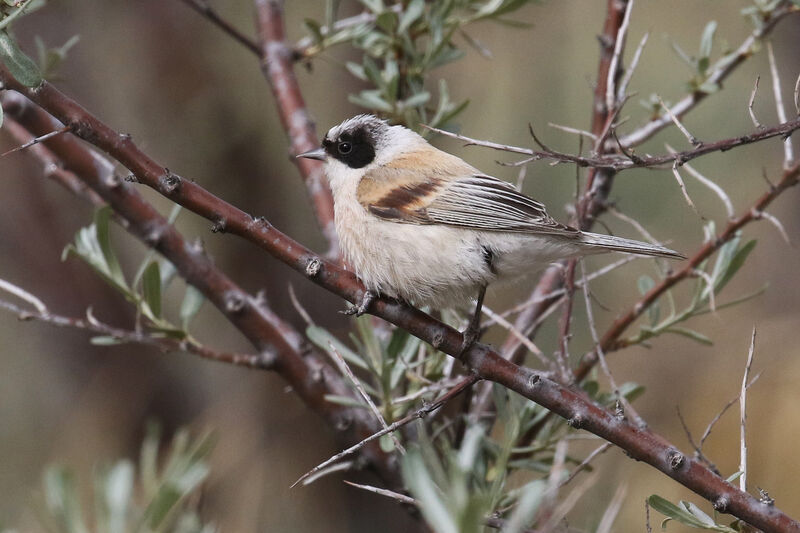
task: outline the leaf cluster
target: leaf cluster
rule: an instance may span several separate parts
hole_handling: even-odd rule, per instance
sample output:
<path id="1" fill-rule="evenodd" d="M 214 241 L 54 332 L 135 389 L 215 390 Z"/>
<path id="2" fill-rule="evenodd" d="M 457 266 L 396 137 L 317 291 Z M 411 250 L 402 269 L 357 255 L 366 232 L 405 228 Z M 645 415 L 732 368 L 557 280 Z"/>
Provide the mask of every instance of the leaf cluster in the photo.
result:
<path id="1" fill-rule="evenodd" d="M 365 9 L 365 14 L 352 24 L 337 24 L 338 1 L 328 0 L 326 12 L 326 26 L 314 19 L 306 19 L 305 23 L 312 45 L 305 50 L 304 57 L 309 58 L 337 44 L 348 43 L 362 52 L 362 62 L 347 62 L 346 67 L 351 74 L 372 87 L 350 96 L 350 101 L 368 110 L 382 114 L 394 121 L 415 127 L 421 122 L 436 127 L 447 128 L 451 122 L 468 104 L 467 100 L 457 102 L 452 100 L 445 79 L 440 79 L 436 85 L 437 93 L 435 99 L 426 83 L 434 69 L 459 59 L 465 54 L 456 41 L 456 36 L 460 36 L 466 44 L 475 48 L 483 55 L 490 55 L 486 49 L 466 32 L 466 26 L 482 20 L 491 20 L 514 25 L 520 23 L 502 18 L 532 0 L 446 0 L 438 2 L 414 0 L 388 5 L 382 0 L 359 0 Z"/>
<path id="2" fill-rule="evenodd" d="M 217 530 L 213 525 L 204 523 L 198 513 L 199 492 L 209 473 L 207 459 L 215 444 L 215 437 L 209 432 L 193 438 L 186 429 L 178 431 L 169 445 L 169 453 L 160 458 L 158 428 L 152 424 L 142 445 L 138 466 L 126 458 L 106 467 L 97 468 L 93 477 L 93 501 L 90 520 L 84 519 L 81 497 L 75 474 L 68 468 L 57 465 L 48 465 L 43 476 L 43 491 L 36 507 L 38 519 L 50 533 L 87 533 L 91 531 L 98 533 L 213 533 Z"/>

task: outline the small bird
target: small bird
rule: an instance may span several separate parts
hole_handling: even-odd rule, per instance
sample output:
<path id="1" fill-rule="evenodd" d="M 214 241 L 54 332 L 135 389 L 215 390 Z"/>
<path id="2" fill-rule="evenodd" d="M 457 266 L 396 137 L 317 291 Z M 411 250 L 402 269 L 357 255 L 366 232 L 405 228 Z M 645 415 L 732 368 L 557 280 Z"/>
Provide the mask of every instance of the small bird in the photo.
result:
<path id="1" fill-rule="evenodd" d="M 510 184 L 481 172 L 458 157 L 433 147 L 422 137 L 404 126 L 392 125 L 372 115 L 362 114 L 346 120 L 328 131 L 322 142 L 322 147 L 296 156 L 324 161 L 334 200 L 335 224 L 345 259 L 368 289 L 353 314 L 362 315 L 378 293 L 420 305 L 445 307 L 462 305 L 477 295 L 476 309 L 464 335 L 462 353 L 478 338 L 481 308 L 486 288 L 492 282 L 513 280 L 538 271 L 555 261 L 611 251 L 678 259 L 685 257 L 667 248 L 633 240 L 581 231 L 558 222 L 548 215 L 543 204 L 519 192 Z"/>

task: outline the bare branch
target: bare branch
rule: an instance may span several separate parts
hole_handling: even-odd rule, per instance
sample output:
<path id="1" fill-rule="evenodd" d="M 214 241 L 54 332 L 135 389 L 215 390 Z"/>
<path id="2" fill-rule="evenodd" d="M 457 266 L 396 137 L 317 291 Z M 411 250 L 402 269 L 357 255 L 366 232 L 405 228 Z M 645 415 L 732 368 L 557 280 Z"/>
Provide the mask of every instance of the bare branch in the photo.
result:
<path id="1" fill-rule="evenodd" d="M 30 147 L 40 143 L 46 140 L 55 136 L 66 132 L 71 129 L 68 127 L 64 127 L 59 129 L 38 137 L 32 139 L 24 144 L 9 150 L 1 154 L 0 153 L 0 157 L 3 157 L 17 151 L 23 150 Z"/>
<path id="2" fill-rule="evenodd" d="M 50 313 L 46 308 L 42 310 L 37 305 L 37 312 L 27 311 L 7 301 L 0 300 L 0 307 L 17 315 L 19 320 L 26 321 L 33 320 L 49 324 L 57 327 L 84 330 L 97 334 L 110 337 L 122 343 L 132 343 L 150 346 L 164 352 L 186 352 L 208 359 L 234 365 L 267 370 L 273 369 L 276 358 L 275 354 L 267 352 L 259 354 L 246 354 L 218 351 L 195 342 L 183 341 L 168 337 L 155 337 L 142 332 L 116 328 L 101 322 L 87 312 L 87 319 L 74 318 Z M 39 301 L 41 307 L 45 305 Z"/>
<path id="3" fill-rule="evenodd" d="M 627 89 L 629 85 L 649 37 L 649 32 L 646 32 L 642 38 L 635 52 L 632 60 L 630 66 L 626 69 L 625 74 L 620 84 L 617 96 L 618 101 L 622 101 L 627 95 Z"/>
<path id="4" fill-rule="evenodd" d="M 581 393 L 556 383 L 543 373 L 515 365 L 484 344 L 478 342 L 462 354 L 463 337 L 460 333 L 404 303 L 380 298 L 374 301 L 371 312 L 399 326 L 448 354 L 457 354 L 479 379 L 487 379 L 516 392 L 570 421 L 573 426 L 588 430 L 623 448 L 633 457 L 648 463 L 698 493 L 712 499 L 723 498 L 729 503 L 726 511 L 762 529 L 780 531 L 800 529 L 799 524 L 773 506 L 766 514 L 758 500 L 726 483 L 700 463 L 677 452 L 675 447 L 646 428 L 635 427 L 585 398 Z M 137 180 L 210 220 L 224 220 L 226 231 L 246 237 L 314 282 L 352 301 L 358 301 L 365 289 L 352 274 L 315 254 L 262 220 L 255 219 L 207 192 L 195 183 L 168 173 L 139 149 L 128 137 L 121 136 L 45 82 L 34 90 L 23 86 L 0 67 L 0 80 L 7 86 L 26 95 L 50 111 L 67 125 L 82 124 L 76 131 L 82 138 L 112 155 L 132 171 Z M 205 287 L 210 298 L 246 333 L 259 343 L 265 325 L 259 322 L 268 310 L 254 309 L 246 298 L 243 305 L 221 295 L 242 293 L 215 272 L 215 280 L 232 288 L 221 293 L 209 290 L 205 276 L 214 267 L 204 264 L 203 274 L 187 269 L 181 270 L 191 259 L 182 257 L 184 243 L 168 228 L 157 245 L 190 281 Z M 142 210 L 149 209 L 126 183 L 114 183 L 115 189 L 91 175 L 93 169 L 75 160 L 76 174 L 86 179 L 116 209 L 134 222 L 143 222 Z M 756 207 L 763 209 L 783 191 L 796 183 L 800 166 L 785 172 L 782 180 L 759 200 Z M 303 370 L 305 382 L 298 383 L 309 401 L 324 401 L 325 389 Z M 719 239 L 706 245 L 690 263 L 702 254 L 709 254 L 729 236 L 727 231 L 735 231 L 752 219 L 752 215 L 745 215 L 729 224 Z M 681 271 L 667 277 L 662 284 L 668 286 L 688 274 Z M 628 326 L 625 315 L 614 323 L 611 333 Z M 55 146 L 71 136 L 63 135 L 49 141 Z M 268 320 L 270 330 L 276 330 L 276 317 Z M 283 343 L 299 341 L 277 336 L 276 341 Z M 298 345 L 289 344 L 290 353 L 297 353 Z M 158 213 L 153 213 L 146 220 L 158 220 Z M 276 369 L 285 373 L 287 369 L 280 363 Z M 354 427 L 363 428 L 363 416 Z M 143 238 L 149 234 L 136 225 Z M 642 311 L 634 309 L 630 321 Z M 652 298 L 657 291 L 653 290 L 645 298 Z M 302 359 L 293 364 L 305 365 Z"/>
<path id="5" fill-rule="evenodd" d="M 606 107 L 610 110 L 616 110 L 618 102 L 617 97 L 617 92 L 615 88 L 615 82 L 618 72 L 621 56 L 625 47 L 626 39 L 632 11 L 635 0 L 628 0 L 623 19 L 619 27 L 615 41 L 613 54 L 609 66 L 606 84 Z"/>
<path id="6" fill-rule="evenodd" d="M 744 492 L 747 490 L 746 480 L 747 476 L 747 456 L 746 433 L 746 396 L 749 376 L 753 360 L 756 335 L 756 328 L 754 327 L 752 333 L 750 346 L 742 382 L 739 400 L 740 406 L 740 461 L 739 470 L 741 474 L 739 481 L 740 490 Z"/>
<path id="7" fill-rule="evenodd" d="M 666 105 L 661 97 L 657 95 L 659 103 L 679 130 L 680 130 L 691 144 L 696 147 L 703 144 L 703 143 L 693 136 L 679 120 L 670 108 Z"/>
<path id="8" fill-rule="evenodd" d="M 185 4 L 197 12 L 231 37 L 256 55 L 260 55 L 260 50 L 258 44 L 252 39 L 246 36 L 221 17 L 210 5 L 206 0 L 180 0 Z"/>
<path id="9" fill-rule="evenodd" d="M 768 55 L 777 114 L 779 121 L 786 122 L 786 113 L 783 101 L 782 95 L 780 78 L 775 59 L 771 41 L 767 41 L 767 47 Z M 792 166 L 794 159 L 791 137 L 787 136 L 784 140 L 784 170 Z"/>
<path id="10" fill-rule="evenodd" d="M 702 184 L 708 188 L 717 195 L 724 204 L 728 218 L 733 218 L 735 213 L 732 202 L 724 189 L 708 178 L 703 175 L 687 163 L 682 165 L 685 170 Z M 670 145 L 666 144 L 665 146 L 670 153 L 676 153 Z"/>
<path id="11" fill-rule="evenodd" d="M 754 47 L 765 37 L 771 33 L 779 21 L 788 15 L 798 11 L 789 2 L 785 3 L 770 13 L 760 26 L 752 31 L 749 35 L 732 54 L 721 59 L 712 67 L 706 83 L 715 84 L 721 84 L 736 68 L 753 55 Z M 672 123 L 671 117 L 662 115 L 623 137 L 620 141 L 622 145 L 628 148 L 639 145 Z M 681 117 L 693 109 L 709 95 L 702 91 L 695 91 L 682 98 L 679 102 L 672 106 L 671 110 L 675 116 Z"/>
<path id="12" fill-rule="evenodd" d="M 390 430 L 382 414 L 362 385 L 333 344 L 329 342 L 329 349 L 334 355 L 338 367 L 343 374 L 346 374 L 379 422 L 384 429 L 391 437 L 394 444 L 398 451 L 402 454 L 406 453 L 404 448 L 394 434 Z"/>
<path id="13" fill-rule="evenodd" d="M 598 456 L 602 454 L 612 446 L 610 443 L 606 442 L 594 450 L 579 464 L 575 467 L 570 475 L 559 484 L 559 488 L 560 488 L 568 484 L 579 474 L 583 471 L 586 470 L 593 460 Z"/>
<path id="14" fill-rule="evenodd" d="M 286 38 L 283 16 L 283 0 L 255 0 L 261 62 L 262 70 L 272 90 L 284 130 L 289 138 L 291 155 L 296 155 L 318 147 L 319 141 L 315 125 L 309 113 L 294 71 L 292 50 Z M 339 252 L 338 241 L 334 225 L 332 195 L 325 178 L 322 163 L 311 159 L 292 157 L 294 162 L 303 178 L 319 225 L 330 246 L 329 257 L 337 257 Z"/>
<path id="15" fill-rule="evenodd" d="M 754 87 L 749 100 L 748 105 L 748 110 L 752 121 L 754 125 L 758 130 L 764 127 L 757 119 L 753 109 L 754 100 L 759 86 L 760 76 L 757 76 Z"/>
<path id="16" fill-rule="evenodd" d="M 338 461 L 356 452 L 361 449 L 367 444 L 385 435 L 395 431 L 415 420 L 424 418 L 426 415 L 438 409 L 460 393 L 474 384 L 480 379 L 477 375 L 472 374 L 464 378 L 455 386 L 432 403 L 426 405 L 414 412 L 395 422 L 382 430 L 371 435 L 354 445 L 340 452 L 316 466 L 304 474 L 290 486 L 293 488 L 299 483 L 304 482 L 311 476 L 317 472 Z"/>
<path id="17" fill-rule="evenodd" d="M 465 142 L 467 146 L 478 146 L 528 156 L 523 162 L 526 164 L 540 159 L 551 160 L 557 163 L 571 163 L 581 167 L 619 171 L 634 168 L 662 168 L 666 165 L 682 165 L 689 161 L 711 153 L 727 151 L 738 147 L 763 141 L 771 138 L 788 136 L 800 128 L 800 117 L 768 128 L 763 127 L 751 133 L 713 142 L 699 143 L 695 149 L 653 156 L 631 156 L 625 145 L 621 143 L 623 154 L 607 154 L 591 157 L 569 154 L 547 148 L 538 150 L 480 140 L 423 125 L 427 129 Z"/>
<path id="18" fill-rule="evenodd" d="M 0 289 L 15 296 L 20 299 L 32 305 L 37 310 L 39 315 L 45 316 L 50 314 L 45 304 L 38 298 L 29 292 L 16 285 L 2 279 L 0 279 Z M 23 313 L 20 310 L 18 314 Z"/>
<path id="19" fill-rule="evenodd" d="M 678 169 L 677 161 L 672 167 L 672 172 L 676 180 L 687 203 L 692 210 L 696 213 L 702 217 L 691 199 L 681 176 Z"/>

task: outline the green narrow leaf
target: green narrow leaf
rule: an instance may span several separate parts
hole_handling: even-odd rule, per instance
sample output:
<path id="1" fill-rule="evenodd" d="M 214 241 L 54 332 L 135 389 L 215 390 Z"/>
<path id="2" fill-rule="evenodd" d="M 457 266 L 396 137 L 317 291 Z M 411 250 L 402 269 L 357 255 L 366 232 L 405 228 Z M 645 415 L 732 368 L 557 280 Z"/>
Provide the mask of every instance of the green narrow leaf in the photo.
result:
<path id="1" fill-rule="evenodd" d="M 188 330 L 188 326 L 191 321 L 199 311 L 205 300 L 205 296 L 197 289 L 191 285 L 187 285 L 186 291 L 180 308 L 180 317 L 182 326 L 184 330 Z"/>
<path id="2" fill-rule="evenodd" d="M 718 280 L 714 289 L 716 293 L 720 292 L 740 269 L 756 245 L 756 240 L 749 240 L 746 244 L 736 251 L 723 274 Z"/>
<path id="3" fill-rule="evenodd" d="M 666 332 L 678 334 L 686 337 L 696 341 L 702 344 L 709 345 L 709 346 L 713 345 L 713 341 L 708 337 L 700 333 L 690 329 L 682 327 L 677 326 L 673 326 L 665 330 Z"/>
<path id="4" fill-rule="evenodd" d="M 717 28 L 717 22 L 712 20 L 705 27 L 701 39 L 699 53 L 699 58 L 709 58 L 711 54 L 712 50 L 714 35 Z"/>
<path id="5" fill-rule="evenodd" d="M 419 503 L 420 510 L 427 521 L 437 533 L 459 533 L 460 529 L 455 518 L 450 513 L 438 490 L 430 476 L 419 450 L 411 449 L 404 458 L 402 465 L 402 471 L 405 482 Z"/>
<path id="6" fill-rule="evenodd" d="M 511 515 L 504 529 L 504 533 L 522 533 L 526 528 L 530 527 L 538 509 L 542 502 L 547 488 L 547 483 L 543 480 L 539 479 L 532 482 L 523 487 L 522 493 L 518 500 L 517 507 Z"/>
<path id="7" fill-rule="evenodd" d="M 412 0 L 407 6 L 401 17 L 398 27 L 398 33 L 404 33 L 414 22 L 420 18 L 424 11 L 425 5 L 425 0 Z"/>
<path id="8" fill-rule="evenodd" d="M 108 514 L 107 533 L 125 533 L 130 501 L 132 496 L 134 479 L 134 466 L 130 461 L 124 460 L 117 463 L 106 476 L 103 488 L 104 501 Z"/>
<path id="9" fill-rule="evenodd" d="M 44 471 L 44 492 L 47 509 L 57 525 L 58 529 L 66 533 L 89 533 L 81 514 L 81 508 L 74 476 L 68 469 L 58 466 L 51 466 Z"/>
<path id="10" fill-rule="evenodd" d="M 142 277 L 142 290 L 145 301 L 155 317 L 160 318 L 161 314 L 161 281 L 159 265 L 157 261 L 153 261 L 146 268 Z"/>
<path id="11" fill-rule="evenodd" d="M 310 341 L 327 352 L 331 350 L 330 345 L 334 346 L 339 354 L 349 363 L 363 369 L 369 369 L 368 365 L 360 355 L 350 349 L 336 338 L 332 334 L 322 327 L 311 325 L 306 330 L 306 334 Z"/>
<path id="12" fill-rule="evenodd" d="M 22 52 L 14 39 L 5 31 L 0 31 L 0 58 L 14 77 L 21 83 L 27 87 L 37 87 L 42 83 L 43 79 L 35 62 Z"/>
<path id="13" fill-rule="evenodd" d="M 108 268 L 108 274 L 115 282 L 124 287 L 126 283 L 118 260 L 111 245 L 109 229 L 109 223 L 112 211 L 110 206 L 104 206 L 96 211 L 94 215 L 94 223 L 96 238 L 106 264 Z"/>

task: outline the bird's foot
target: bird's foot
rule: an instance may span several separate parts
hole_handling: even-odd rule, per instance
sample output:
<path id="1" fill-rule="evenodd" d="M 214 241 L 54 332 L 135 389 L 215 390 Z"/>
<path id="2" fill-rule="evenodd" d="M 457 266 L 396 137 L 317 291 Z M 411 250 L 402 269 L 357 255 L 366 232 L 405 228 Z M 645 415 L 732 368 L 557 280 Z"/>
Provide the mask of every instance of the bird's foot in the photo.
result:
<path id="1" fill-rule="evenodd" d="M 358 305 L 354 305 L 340 312 L 341 313 L 349 316 L 353 316 L 359 317 L 366 313 L 372 301 L 376 298 L 376 294 L 369 290 L 363 293 L 361 300 Z"/>

